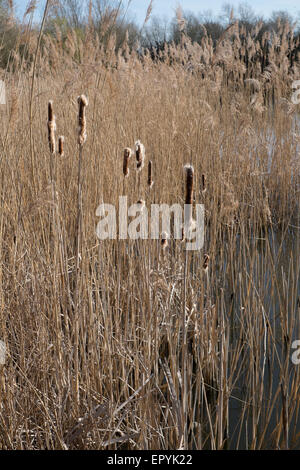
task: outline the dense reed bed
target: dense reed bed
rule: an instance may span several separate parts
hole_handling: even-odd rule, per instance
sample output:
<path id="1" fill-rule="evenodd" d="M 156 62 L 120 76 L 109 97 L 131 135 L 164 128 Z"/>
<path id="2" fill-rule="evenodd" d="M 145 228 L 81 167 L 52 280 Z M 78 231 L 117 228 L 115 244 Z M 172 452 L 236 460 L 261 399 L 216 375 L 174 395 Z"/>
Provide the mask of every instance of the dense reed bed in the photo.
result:
<path id="1" fill-rule="evenodd" d="M 300 366 L 292 363 L 293 341 L 300 338 L 299 312 L 299 189 L 299 123 L 296 105 L 291 104 L 292 82 L 300 71 L 296 61 L 291 68 L 284 49 L 288 32 L 284 25 L 279 44 L 269 54 L 269 67 L 262 72 L 255 64 L 246 66 L 239 54 L 239 30 L 223 38 L 215 49 L 206 37 L 201 46 L 192 44 L 183 36 L 181 45 L 171 47 L 172 60 L 156 60 L 128 49 L 125 44 L 116 56 L 112 37 L 107 51 L 87 34 L 83 42 L 70 35 L 64 49 L 60 42 L 45 38 L 35 67 L 16 56 L 13 71 L 6 71 L 8 105 L 1 108 L 0 177 L 0 337 L 7 346 L 6 363 L 0 367 L 0 448 L 5 449 L 300 449 L 299 408 Z M 127 194 L 129 205 L 138 201 L 149 208 L 151 203 L 183 204 L 187 197 L 205 206 L 205 245 L 199 252 L 186 252 L 185 243 L 164 233 L 161 240 L 97 240 L 97 207 L 103 202 L 118 205 L 118 198 Z M 192 165 L 192 192 L 186 194 L 185 164 Z M 248 49 L 248 60 L 256 46 L 254 35 Z M 36 52 L 35 38 L 27 46 Z"/>

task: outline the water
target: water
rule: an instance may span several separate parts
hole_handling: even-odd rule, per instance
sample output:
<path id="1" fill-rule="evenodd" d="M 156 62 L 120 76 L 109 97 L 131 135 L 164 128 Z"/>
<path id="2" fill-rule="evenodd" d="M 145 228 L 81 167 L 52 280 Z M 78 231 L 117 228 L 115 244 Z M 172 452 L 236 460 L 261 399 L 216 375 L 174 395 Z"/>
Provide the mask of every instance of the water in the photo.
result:
<path id="1" fill-rule="evenodd" d="M 253 376 L 244 365 L 244 372 L 239 378 L 232 392 L 229 404 L 229 434 L 228 449 L 246 449 L 250 448 L 253 436 L 252 423 L 256 421 L 259 415 L 259 422 L 256 445 L 262 436 L 261 449 L 277 448 L 277 432 L 273 432 L 280 421 L 283 411 L 281 385 L 286 386 L 288 391 L 290 412 L 294 411 L 290 418 L 290 439 L 289 446 L 299 448 L 300 441 L 291 442 L 300 431 L 300 420 L 297 414 L 297 407 L 300 397 L 300 365 L 293 364 L 291 358 L 293 350 L 291 346 L 294 340 L 300 339 L 300 260 L 299 230 L 293 230 L 286 234 L 283 243 L 280 237 L 271 232 L 267 234 L 265 240 L 260 240 L 257 246 L 258 254 L 250 274 L 250 261 L 246 263 L 250 277 L 252 272 L 254 286 L 252 292 L 256 289 L 257 293 L 258 304 L 261 308 L 261 314 L 268 325 L 262 338 L 258 338 L 262 354 L 258 361 L 257 370 L 258 377 L 257 390 L 259 397 L 259 387 L 263 385 L 262 403 L 254 402 L 252 393 L 248 393 L 250 387 L 253 392 L 253 384 L 248 382 Z M 236 299 L 235 306 L 236 318 L 243 313 L 242 306 L 244 298 L 243 291 L 246 287 L 245 279 L 241 279 L 241 295 Z M 282 382 L 281 368 L 286 364 L 286 381 Z M 250 348 L 246 349 L 244 354 L 251 354 Z M 283 443 L 283 430 L 279 442 Z M 240 360 L 240 365 L 245 359 L 244 355 Z M 269 260 L 273 259 L 273 267 Z M 233 343 L 237 340 L 233 336 Z M 244 421 L 241 426 L 241 417 Z"/>

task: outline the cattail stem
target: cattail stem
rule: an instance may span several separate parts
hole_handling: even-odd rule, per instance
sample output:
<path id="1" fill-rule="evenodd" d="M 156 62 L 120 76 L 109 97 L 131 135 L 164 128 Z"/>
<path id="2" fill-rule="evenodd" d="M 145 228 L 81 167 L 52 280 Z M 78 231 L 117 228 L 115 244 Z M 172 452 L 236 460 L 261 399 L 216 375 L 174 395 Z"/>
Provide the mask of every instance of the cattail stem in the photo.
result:
<path id="1" fill-rule="evenodd" d="M 76 269 L 75 276 L 75 296 L 74 300 L 75 314 L 75 323 L 74 327 L 75 331 L 74 359 L 75 377 L 75 388 L 77 407 L 79 404 L 79 351 L 78 352 L 79 344 L 79 315 L 80 293 L 80 262 L 82 247 L 82 170 L 83 146 L 86 141 L 87 136 L 86 127 L 86 117 L 85 113 L 88 101 L 84 94 L 78 97 L 79 112 L 78 110 L 78 122 L 79 126 L 78 133 L 79 157 L 78 162 L 78 178 L 77 185 L 78 189 L 77 210 L 76 234 L 75 251 L 76 255 L 75 268 Z"/>
<path id="2" fill-rule="evenodd" d="M 63 254 L 61 230 L 57 195 L 56 191 L 57 177 L 57 171 L 55 153 L 56 152 L 55 139 L 56 121 L 53 109 L 53 102 L 49 100 L 48 107 L 48 139 L 50 155 L 49 165 L 50 173 L 50 182 L 52 201 L 50 225 L 50 253 L 49 257 L 51 264 L 51 270 L 52 272 L 54 289 L 57 289 L 57 279 L 59 274 L 58 270 L 59 264 L 59 254 L 61 255 L 60 259 L 62 259 Z M 56 327 L 56 331 L 60 332 L 62 326 L 60 313 L 53 307 L 52 311 L 53 313 L 53 323 Z M 58 357 L 58 361 L 61 361 L 61 351 L 59 348 Z M 57 342 L 60 342 L 60 335 Z"/>
<path id="3" fill-rule="evenodd" d="M 182 379 L 182 413 L 183 433 L 182 440 L 183 447 L 186 451 L 188 447 L 188 439 L 187 408 L 188 403 L 187 402 L 187 320 L 186 316 L 187 300 L 187 292 L 188 270 L 188 251 L 185 249 L 184 270 L 183 297 L 183 302 L 182 325 L 182 357 L 181 361 Z"/>
<path id="4" fill-rule="evenodd" d="M 185 250 L 184 263 L 183 295 L 182 329 L 182 354 L 181 358 L 182 382 L 182 411 L 183 433 L 182 440 L 183 448 L 187 450 L 188 444 L 188 426 L 187 422 L 188 406 L 188 396 L 187 373 L 187 355 L 188 351 L 187 344 L 187 297 L 188 275 L 189 271 L 188 266 L 189 262 L 188 250 Z M 191 227 L 192 219 L 193 190 L 194 180 L 194 169 L 192 165 L 187 165 L 184 167 L 186 178 L 185 196 L 184 233 L 184 237 L 186 238 Z"/>

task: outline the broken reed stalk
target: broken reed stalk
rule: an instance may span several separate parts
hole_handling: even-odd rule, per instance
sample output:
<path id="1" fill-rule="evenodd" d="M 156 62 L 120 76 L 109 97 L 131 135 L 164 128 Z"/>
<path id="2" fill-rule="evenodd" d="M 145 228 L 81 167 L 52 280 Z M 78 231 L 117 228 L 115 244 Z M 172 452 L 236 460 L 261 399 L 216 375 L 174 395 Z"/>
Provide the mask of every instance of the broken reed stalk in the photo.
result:
<path id="1" fill-rule="evenodd" d="M 79 306 L 80 300 L 79 295 L 80 291 L 79 286 L 80 276 L 79 276 L 82 241 L 82 164 L 83 146 L 87 139 L 86 124 L 86 108 L 88 105 L 88 101 L 85 95 L 82 95 L 77 98 L 79 108 L 78 113 L 78 142 L 79 148 L 78 171 L 78 179 L 77 188 L 78 192 L 77 209 L 76 235 L 75 252 L 76 256 L 75 267 L 76 270 L 75 275 L 75 294 L 74 298 L 75 320 L 75 349 L 74 353 L 75 373 L 75 380 L 76 400 L 78 406 L 79 404 L 79 362 L 78 358 L 79 336 Z"/>

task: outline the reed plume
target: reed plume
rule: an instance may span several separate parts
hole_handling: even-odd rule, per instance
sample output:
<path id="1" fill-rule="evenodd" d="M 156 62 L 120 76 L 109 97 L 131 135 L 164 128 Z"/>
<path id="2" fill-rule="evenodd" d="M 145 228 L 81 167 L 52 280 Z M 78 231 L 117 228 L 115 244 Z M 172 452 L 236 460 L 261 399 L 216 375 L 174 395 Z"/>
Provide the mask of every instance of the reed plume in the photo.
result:
<path id="1" fill-rule="evenodd" d="M 56 119 L 54 115 L 53 108 L 53 102 L 51 99 L 48 103 L 48 138 L 50 153 L 54 154 L 56 150 L 55 139 L 56 123 Z"/>
<path id="2" fill-rule="evenodd" d="M 124 177 L 128 177 L 130 172 L 129 169 L 129 161 L 132 155 L 132 150 L 129 148 L 125 148 L 124 151 L 123 169 L 123 173 Z"/>
<path id="3" fill-rule="evenodd" d="M 78 132 L 78 144 L 81 146 L 85 143 L 87 138 L 86 125 L 86 108 L 88 105 L 88 101 L 85 95 L 82 94 L 82 95 L 78 97 L 79 112 L 78 117 L 78 123 L 79 127 Z"/>

